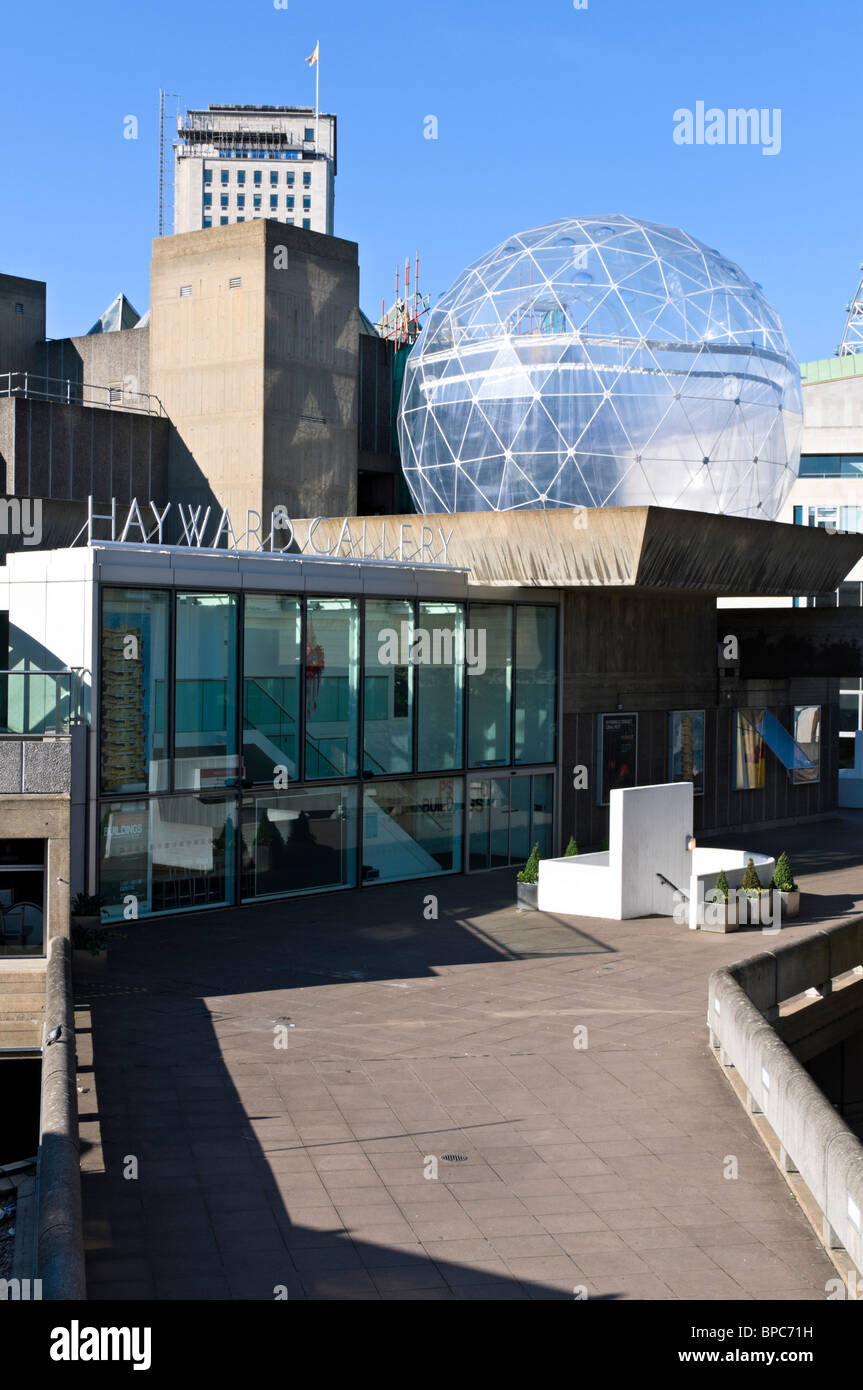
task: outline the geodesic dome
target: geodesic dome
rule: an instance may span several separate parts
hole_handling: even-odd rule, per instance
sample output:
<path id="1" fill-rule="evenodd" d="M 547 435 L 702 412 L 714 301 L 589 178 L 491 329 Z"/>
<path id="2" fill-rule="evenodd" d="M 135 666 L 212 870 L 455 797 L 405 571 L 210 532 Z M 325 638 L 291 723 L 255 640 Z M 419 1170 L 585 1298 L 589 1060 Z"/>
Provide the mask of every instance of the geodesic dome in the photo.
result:
<path id="1" fill-rule="evenodd" d="M 399 418 L 402 467 L 420 512 L 640 505 L 646 504 L 774 519 L 798 474 L 802 405 L 799 371 L 777 315 L 756 285 L 734 264 L 681 230 L 618 215 L 560 220 L 510 238 L 465 269 L 433 310 L 407 362 Z"/>

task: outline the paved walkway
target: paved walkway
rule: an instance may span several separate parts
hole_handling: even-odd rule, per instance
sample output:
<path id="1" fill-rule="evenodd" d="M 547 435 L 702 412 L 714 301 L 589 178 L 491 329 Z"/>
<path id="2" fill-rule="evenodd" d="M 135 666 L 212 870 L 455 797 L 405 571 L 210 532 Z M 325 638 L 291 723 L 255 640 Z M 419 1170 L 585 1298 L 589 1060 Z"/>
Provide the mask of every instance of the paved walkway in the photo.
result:
<path id="1" fill-rule="evenodd" d="M 713 968 L 764 947 L 758 930 L 724 937 L 691 932 L 664 918 L 615 923 L 514 912 L 512 870 L 138 924 L 113 945 L 105 981 L 78 985 L 81 1131 L 89 1297 L 272 1299 L 278 1286 L 292 1299 L 572 1299 L 576 1287 L 602 1299 L 822 1299 L 834 1270 L 707 1048 L 706 979 Z M 789 850 L 813 915 L 789 933 L 863 910 L 863 813 L 846 813 L 834 822 L 746 837 L 749 847 Z M 424 918 L 429 893 L 438 896 L 438 920 Z M 724 1177 L 729 1154 L 738 1160 L 737 1180 Z M 274 1047 L 279 1026 L 288 1048 Z"/>

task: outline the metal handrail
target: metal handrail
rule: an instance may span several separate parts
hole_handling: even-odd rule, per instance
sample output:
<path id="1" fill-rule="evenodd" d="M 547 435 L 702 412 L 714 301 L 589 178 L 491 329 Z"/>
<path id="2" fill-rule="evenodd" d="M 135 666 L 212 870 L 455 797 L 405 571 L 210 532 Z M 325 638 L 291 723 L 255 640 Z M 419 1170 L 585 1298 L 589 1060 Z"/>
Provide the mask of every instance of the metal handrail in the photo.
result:
<path id="1" fill-rule="evenodd" d="M 66 404 L 85 404 L 165 417 L 166 413 L 160 399 L 153 394 L 131 391 L 123 385 L 105 386 L 77 381 L 70 378 L 55 378 L 33 374 L 25 371 L 0 374 L 0 397 L 17 397 Z M 94 399 L 85 399 L 85 392 L 94 393 Z M 95 393 L 103 393 L 101 400 Z"/>

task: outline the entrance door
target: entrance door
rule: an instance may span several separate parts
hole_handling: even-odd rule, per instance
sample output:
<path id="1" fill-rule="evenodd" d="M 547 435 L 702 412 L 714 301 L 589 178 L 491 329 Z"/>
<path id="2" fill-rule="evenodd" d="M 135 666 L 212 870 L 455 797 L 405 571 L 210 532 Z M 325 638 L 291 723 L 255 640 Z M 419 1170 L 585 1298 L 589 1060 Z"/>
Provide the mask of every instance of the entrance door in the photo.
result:
<path id="1" fill-rule="evenodd" d="M 538 842 L 540 858 L 551 856 L 552 845 L 554 773 L 519 773 L 511 776 L 471 776 L 469 783 L 469 847 L 468 870 L 477 871 L 524 864 L 534 844 Z"/>

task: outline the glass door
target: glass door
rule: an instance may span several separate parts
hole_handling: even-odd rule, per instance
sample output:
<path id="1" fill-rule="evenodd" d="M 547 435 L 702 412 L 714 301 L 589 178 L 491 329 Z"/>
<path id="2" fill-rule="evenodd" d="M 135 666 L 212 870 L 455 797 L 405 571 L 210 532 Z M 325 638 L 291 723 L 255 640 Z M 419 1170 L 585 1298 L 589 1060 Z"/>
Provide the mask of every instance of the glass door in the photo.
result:
<path id="1" fill-rule="evenodd" d="M 538 843 L 540 858 L 548 858 L 552 852 L 554 773 L 519 773 L 503 777 L 470 777 L 468 798 L 469 872 L 524 864 L 534 843 Z"/>

